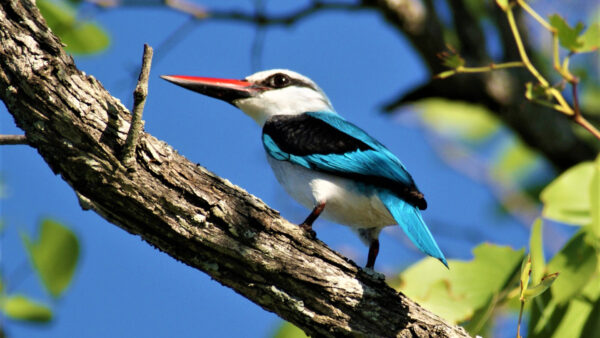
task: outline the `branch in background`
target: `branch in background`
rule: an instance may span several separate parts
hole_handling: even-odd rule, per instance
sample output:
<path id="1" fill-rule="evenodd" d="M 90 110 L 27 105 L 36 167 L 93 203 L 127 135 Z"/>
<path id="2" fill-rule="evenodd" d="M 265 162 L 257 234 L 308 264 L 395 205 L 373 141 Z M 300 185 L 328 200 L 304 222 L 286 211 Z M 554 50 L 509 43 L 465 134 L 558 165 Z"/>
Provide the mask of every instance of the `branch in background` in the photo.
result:
<path id="1" fill-rule="evenodd" d="M 0 135 L 0 145 L 14 145 L 29 144 L 25 135 Z"/>
<path id="2" fill-rule="evenodd" d="M 575 134 L 567 120 L 556 114 L 549 113 L 547 108 L 527 103 L 523 98 L 521 91 L 515 92 L 512 88 L 523 88 L 530 77 L 526 72 L 518 70 L 500 77 L 503 81 L 497 81 L 498 76 L 484 76 L 480 75 L 458 76 L 443 81 L 439 80 L 426 83 L 408 92 L 402 92 L 385 104 L 387 112 L 395 111 L 401 106 L 420 99 L 432 97 L 441 97 L 453 100 L 463 100 L 468 102 L 482 104 L 492 111 L 507 125 L 516 132 L 527 145 L 543 154 L 556 169 L 562 171 L 580 162 L 593 159 L 598 151 L 598 146 L 588 139 Z M 388 0 L 363 0 L 354 4 L 314 1 L 302 9 L 290 14 L 275 16 L 232 11 L 222 12 L 213 12 L 197 5 L 193 10 L 176 8 L 176 10 L 189 14 L 191 19 L 157 49 L 157 54 L 173 40 L 191 32 L 190 24 L 212 20 L 243 22 L 261 27 L 272 25 L 292 25 L 311 15 L 324 11 L 345 10 L 351 11 L 366 10 L 378 10 L 390 25 L 407 38 L 424 61 L 426 66 L 433 75 L 445 70 L 436 55 L 445 49 L 444 31 L 452 28 L 442 26 L 432 0 L 419 1 L 415 0 L 400 1 Z M 460 40 L 459 45 L 463 47 L 470 64 L 489 65 L 490 61 L 482 50 L 484 43 L 479 44 L 469 39 L 481 40 L 481 33 L 478 23 L 482 18 L 471 13 L 464 0 L 451 0 L 450 5 L 453 15 L 454 27 Z M 489 6 L 488 13 L 497 29 L 504 54 L 500 63 L 518 59 L 519 54 L 504 12 L 496 6 Z M 526 50 L 530 49 L 526 34 L 522 34 L 521 39 Z M 514 11 L 515 21 L 520 26 L 521 11 Z M 545 116 L 543 124 L 533 123 L 541 113 Z M 117 7 L 124 1 L 111 0 Z M 106 2 L 101 0 L 87 0 L 91 2 Z M 167 5 L 175 2 L 170 0 Z M 199 21 L 194 18 L 204 19 Z"/>
<path id="3" fill-rule="evenodd" d="M 367 273 L 317 240 L 308 239 L 302 230 L 287 221 L 255 197 L 184 158 L 166 144 L 145 133 L 140 136 L 136 170 L 131 172 L 121 165 L 118 156 L 125 142 L 131 123 L 131 115 L 121 103 L 107 92 L 97 80 L 80 72 L 46 25 L 32 0 L 0 2 L 0 86 L 0 96 L 19 127 L 27 132 L 28 140 L 53 170 L 75 190 L 83 203 L 106 219 L 188 265 L 204 272 L 257 304 L 302 328 L 308 335 L 329 337 L 348 336 L 364 336 L 469 337 L 464 330 L 445 322 L 386 285 L 384 281 Z M 32 64 L 31 57 L 39 61 Z"/>

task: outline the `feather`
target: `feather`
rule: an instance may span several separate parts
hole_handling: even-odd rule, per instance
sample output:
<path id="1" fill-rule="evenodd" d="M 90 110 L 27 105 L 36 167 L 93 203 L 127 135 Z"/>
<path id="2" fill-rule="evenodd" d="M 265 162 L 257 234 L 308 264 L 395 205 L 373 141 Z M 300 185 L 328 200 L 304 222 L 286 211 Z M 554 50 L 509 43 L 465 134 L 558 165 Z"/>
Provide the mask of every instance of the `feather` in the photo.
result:
<path id="1" fill-rule="evenodd" d="M 425 223 L 419 210 L 415 207 L 407 203 L 388 190 L 382 188 L 378 194 L 381 200 L 405 233 L 418 249 L 427 254 L 441 261 L 447 268 L 448 265 L 444 255 L 439 248 L 436 242 Z"/>
<path id="2" fill-rule="evenodd" d="M 394 156 L 391 152 L 361 129 L 334 113 L 324 112 L 320 112 L 289 116 L 276 115 L 267 120 L 263 128 L 263 142 L 265 149 L 269 155 L 276 159 L 289 161 L 307 168 L 320 171 L 383 188 L 390 189 L 411 204 L 421 209 L 426 209 L 427 205 L 425 198 L 416 186 L 411 176 L 398 158 Z"/>

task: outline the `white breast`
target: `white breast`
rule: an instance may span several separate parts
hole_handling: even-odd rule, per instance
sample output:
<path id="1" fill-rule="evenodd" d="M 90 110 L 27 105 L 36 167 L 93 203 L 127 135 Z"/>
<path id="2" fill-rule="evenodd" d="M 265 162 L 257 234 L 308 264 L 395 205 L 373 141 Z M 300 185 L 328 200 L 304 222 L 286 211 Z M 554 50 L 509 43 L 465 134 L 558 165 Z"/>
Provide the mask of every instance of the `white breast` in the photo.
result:
<path id="1" fill-rule="evenodd" d="M 267 155 L 268 161 L 272 168 L 277 179 L 289 195 L 311 211 L 317 203 L 325 201 L 326 205 L 321 216 L 334 222 L 356 228 L 379 228 L 389 225 L 396 224 L 396 222 L 376 194 L 375 188 L 344 178 L 311 170 L 289 162 L 277 160 Z"/>

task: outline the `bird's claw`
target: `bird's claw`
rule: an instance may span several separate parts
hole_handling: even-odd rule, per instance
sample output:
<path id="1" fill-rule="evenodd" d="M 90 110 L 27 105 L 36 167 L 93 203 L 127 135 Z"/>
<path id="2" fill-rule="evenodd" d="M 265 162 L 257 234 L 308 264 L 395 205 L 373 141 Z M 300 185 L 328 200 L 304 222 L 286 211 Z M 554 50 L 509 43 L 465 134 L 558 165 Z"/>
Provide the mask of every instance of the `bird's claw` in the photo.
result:
<path id="1" fill-rule="evenodd" d="M 316 238 L 316 232 L 312 229 L 312 225 L 306 223 L 302 223 L 301 225 L 300 223 L 300 228 L 304 230 L 306 234 L 309 238 L 314 239 Z"/>
<path id="2" fill-rule="evenodd" d="M 363 270 L 366 274 L 378 280 L 383 281 L 385 280 L 385 275 L 376 271 L 371 267 L 367 267 L 363 268 Z"/>

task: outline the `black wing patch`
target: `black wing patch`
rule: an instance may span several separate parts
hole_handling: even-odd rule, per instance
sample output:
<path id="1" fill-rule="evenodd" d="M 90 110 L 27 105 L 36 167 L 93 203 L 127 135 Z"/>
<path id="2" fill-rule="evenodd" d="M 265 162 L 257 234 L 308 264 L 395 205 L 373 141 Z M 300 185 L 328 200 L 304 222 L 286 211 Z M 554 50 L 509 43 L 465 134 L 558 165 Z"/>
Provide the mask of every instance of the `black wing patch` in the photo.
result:
<path id="1" fill-rule="evenodd" d="M 365 143 L 341 131 L 321 120 L 305 114 L 300 115 L 276 115 L 269 118 L 263 126 L 263 134 L 269 135 L 281 150 L 289 154 L 300 156 L 305 156 L 313 154 L 343 154 L 355 151 L 375 150 Z M 383 188 L 390 189 L 396 193 L 408 203 L 422 210 L 427 209 L 427 203 L 423 195 L 414 184 L 409 186 L 402 183 L 383 176 L 365 175 L 357 173 L 337 172 L 329 172 L 342 177 L 374 185 Z M 313 167 L 313 169 L 325 172 L 330 171 Z"/>
<path id="2" fill-rule="evenodd" d="M 362 151 L 373 150 L 370 146 L 359 140 L 347 134 L 340 131 L 332 126 L 321 120 L 305 114 L 299 115 L 276 115 L 269 118 L 263 126 L 263 134 L 269 135 L 273 140 L 284 152 L 299 156 L 304 156 L 314 154 L 343 154 L 349 152 L 360 150 Z"/>

